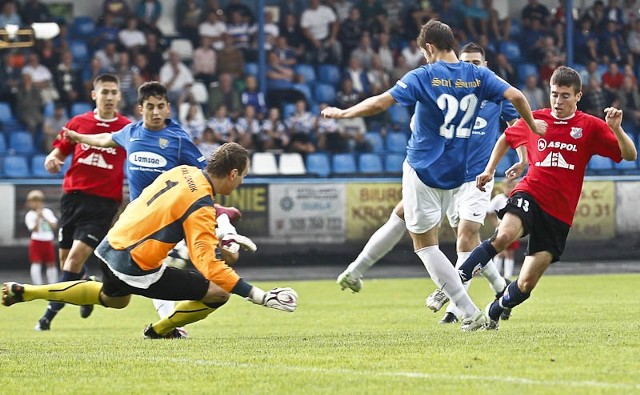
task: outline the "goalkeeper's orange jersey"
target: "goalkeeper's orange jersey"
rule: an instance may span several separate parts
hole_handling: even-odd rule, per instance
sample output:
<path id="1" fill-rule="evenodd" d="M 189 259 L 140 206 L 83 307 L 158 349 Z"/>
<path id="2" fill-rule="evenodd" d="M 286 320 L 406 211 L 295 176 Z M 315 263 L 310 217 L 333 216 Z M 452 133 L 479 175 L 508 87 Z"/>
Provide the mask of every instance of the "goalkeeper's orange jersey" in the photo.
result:
<path id="1" fill-rule="evenodd" d="M 214 188 L 204 170 L 189 166 L 179 166 L 162 174 L 135 199 L 129 204 L 107 236 L 108 243 L 114 250 L 127 250 L 132 258 L 127 262 L 109 263 L 115 270 L 127 273 L 134 269 L 151 272 L 156 271 L 168 253 L 180 240 L 185 239 L 193 265 L 208 279 L 218 285 L 229 293 L 239 280 L 238 274 L 223 261 L 216 256 L 216 248 L 219 242 L 215 234 L 216 220 L 216 211 L 214 207 Z M 118 267 L 122 265 L 136 265 L 137 267 Z"/>

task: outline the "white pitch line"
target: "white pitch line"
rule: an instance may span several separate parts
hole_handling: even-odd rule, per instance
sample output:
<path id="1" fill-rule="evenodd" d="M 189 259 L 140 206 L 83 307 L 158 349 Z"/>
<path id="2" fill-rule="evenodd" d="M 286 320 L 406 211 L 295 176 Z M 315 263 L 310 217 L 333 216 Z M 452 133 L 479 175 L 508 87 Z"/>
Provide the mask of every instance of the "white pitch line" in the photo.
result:
<path id="1" fill-rule="evenodd" d="M 232 362 L 209 360 L 198 360 L 171 358 L 159 358 L 155 357 L 150 359 L 166 362 L 185 363 L 212 366 L 230 367 L 251 369 L 262 368 L 276 369 L 281 371 L 304 372 L 337 375 L 355 375 L 377 377 L 383 376 L 392 377 L 401 377 L 421 379 L 432 379 L 482 381 L 500 382 L 544 386 L 592 387 L 612 389 L 633 390 L 640 390 L 640 384 L 611 383 L 596 381 L 541 380 L 530 379 L 526 378 L 502 376 L 486 376 L 464 375 L 440 374 L 413 372 L 395 372 L 365 371 L 345 369 L 331 369 L 312 367 L 307 367 L 280 365 L 270 365 Z"/>

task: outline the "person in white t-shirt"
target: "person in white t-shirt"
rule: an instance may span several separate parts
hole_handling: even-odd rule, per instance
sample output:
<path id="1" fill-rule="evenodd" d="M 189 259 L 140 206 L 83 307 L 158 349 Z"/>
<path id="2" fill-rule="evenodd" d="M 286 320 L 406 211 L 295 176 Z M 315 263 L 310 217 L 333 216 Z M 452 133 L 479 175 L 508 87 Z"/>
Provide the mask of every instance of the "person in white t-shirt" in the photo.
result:
<path id="1" fill-rule="evenodd" d="M 44 193 L 39 190 L 32 190 L 27 194 L 26 205 L 29 209 L 25 217 L 25 223 L 28 229 L 31 233 L 31 238 L 29 246 L 29 250 L 30 272 L 32 283 L 39 285 L 44 284 L 42 269 L 46 266 L 46 277 L 48 283 L 54 283 L 58 281 L 55 253 L 53 242 L 55 238 L 54 232 L 57 227 L 58 221 L 51 209 L 44 207 Z"/>

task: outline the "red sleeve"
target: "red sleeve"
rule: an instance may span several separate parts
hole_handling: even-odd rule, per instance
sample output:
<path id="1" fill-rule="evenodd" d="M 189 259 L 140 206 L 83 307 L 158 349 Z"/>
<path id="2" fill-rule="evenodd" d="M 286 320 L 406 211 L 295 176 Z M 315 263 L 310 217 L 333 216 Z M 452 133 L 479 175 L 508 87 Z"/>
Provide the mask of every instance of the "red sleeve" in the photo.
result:
<path id="1" fill-rule="evenodd" d="M 513 126 L 509 127 L 505 130 L 506 139 L 509 145 L 514 149 L 522 145 L 527 144 L 529 137 L 530 132 L 529 127 L 523 119 L 519 119 Z"/>
<path id="2" fill-rule="evenodd" d="M 70 142 L 64 138 L 62 130 L 61 130 L 56 138 L 52 144 L 54 148 L 58 148 L 59 151 L 65 155 L 68 155 L 74 152 L 75 147 L 75 143 Z M 75 121 L 75 117 L 68 121 L 65 127 L 71 130 L 77 131 L 78 124 Z"/>
<path id="3" fill-rule="evenodd" d="M 594 154 L 609 158 L 618 164 L 622 159 L 621 152 L 617 138 L 613 132 L 606 123 L 600 119 L 595 119 L 593 127 L 596 132 L 594 138 L 592 141 L 592 150 Z"/>

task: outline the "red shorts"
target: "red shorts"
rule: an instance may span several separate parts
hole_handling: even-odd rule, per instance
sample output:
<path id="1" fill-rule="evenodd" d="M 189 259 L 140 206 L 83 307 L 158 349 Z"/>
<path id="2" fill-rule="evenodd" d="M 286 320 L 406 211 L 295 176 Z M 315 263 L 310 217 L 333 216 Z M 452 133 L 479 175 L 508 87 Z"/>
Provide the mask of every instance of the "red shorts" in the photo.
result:
<path id="1" fill-rule="evenodd" d="M 520 246 L 520 242 L 519 240 L 515 240 L 514 242 L 510 244 L 507 248 L 507 250 L 512 251 L 518 250 Z"/>
<path id="2" fill-rule="evenodd" d="M 54 246 L 52 241 L 46 241 L 30 240 L 29 251 L 29 258 L 31 263 L 41 263 L 54 265 L 56 261 Z"/>

